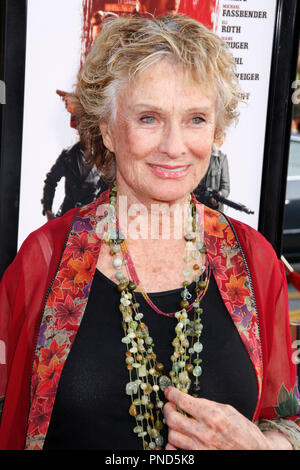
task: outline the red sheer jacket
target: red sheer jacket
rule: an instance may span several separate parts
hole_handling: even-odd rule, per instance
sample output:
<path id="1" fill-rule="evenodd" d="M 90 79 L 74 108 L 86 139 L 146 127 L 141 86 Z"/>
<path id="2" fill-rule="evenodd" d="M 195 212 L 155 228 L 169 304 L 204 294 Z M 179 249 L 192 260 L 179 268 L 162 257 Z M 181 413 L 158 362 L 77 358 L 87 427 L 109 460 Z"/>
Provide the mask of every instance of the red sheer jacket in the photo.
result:
<path id="1" fill-rule="evenodd" d="M 0 285 L 0 396 L 4 403 L 0 429 L 0 449 L 13 450 L 42 450 L 50 421 L 60 376 L 84 314 L 101 247 L 105 210 L 109 201 L 109 193 L 105 192 L 97 201 L 80 209 L 71 210 L 62 217 L 52 220 L 33 233 L 26 239 L 13 262 L 5 272 Z M 287 423 L 298 429 L 300 410 L 300 399 L 297 387 L 296 370 L 290 335 L 286 278 L 284 268 L 268 242 L 254 229 L 197 203 L 198 210 L 203 212 L 204 234 L 208 260 L 214 271 L 214 276 L 226 307 L 238 331 L 254 367 L 258 386 L 257 405 L 252 420 L 258 424 L 266 422 Z"/>

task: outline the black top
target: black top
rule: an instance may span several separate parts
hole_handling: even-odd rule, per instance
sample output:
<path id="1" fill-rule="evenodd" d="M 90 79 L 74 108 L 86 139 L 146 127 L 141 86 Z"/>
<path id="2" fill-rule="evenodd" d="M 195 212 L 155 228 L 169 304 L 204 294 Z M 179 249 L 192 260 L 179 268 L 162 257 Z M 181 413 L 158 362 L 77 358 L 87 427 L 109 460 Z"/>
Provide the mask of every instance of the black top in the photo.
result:
<path id="1" fill-rule="evenodd" d="M 49 428 L 43 449 L 120 450 L 142 450 L 142 439 L 132 432 L 137 422 L 128 412 L 132 399 L 125 392 L 125 387 L 129 380 L 129 374 L 125 367 L 125 356 L 126 346 L 120 340 L 124 336 L 119 308 L 120 295 L 114 283 L 97 270 L 92 285 L 86 311 L 61 375 Z M 247 418 L 251 419 L 255 411 L 257 396 L 257 383 L 255 373 L 250 359 L 231 318 L 223 302 L 212 274 L 208 290 L 201 304 L 204 311 L 202 316 L 203 328 L 201 339 L 203 350 L 201 354 L 203 371 L 200 381 L 203 398 L 232 405 Z M 154 342 L 158 362 L 164 363 L 166 375 L 171 367 L 170 357 L 173 351 L 171 343 L 175 336 L 176 319 L 162 316 L 151 309 L 140 294 L 135 294 L 145 321 Z M 151 299 L 163 312 L 174 312 L 178 310 L 181 288 L 172 291 L 150 294 Z M 167 440 L 167 429 L 164 435 Z"/>

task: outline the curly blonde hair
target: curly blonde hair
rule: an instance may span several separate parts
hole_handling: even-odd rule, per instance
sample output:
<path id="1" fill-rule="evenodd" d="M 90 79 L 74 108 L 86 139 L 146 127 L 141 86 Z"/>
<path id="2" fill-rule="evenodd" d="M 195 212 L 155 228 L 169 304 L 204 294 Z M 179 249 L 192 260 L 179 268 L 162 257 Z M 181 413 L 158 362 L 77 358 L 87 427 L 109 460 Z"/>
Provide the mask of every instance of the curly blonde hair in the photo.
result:
<path id="1" fill-rule="evenodd" d="M 115 174 L 115 156 L 104 146 L 99 127 L 100 120 L 110 121 L 115 119 L 117 111 L 117 104 L 119 93 L 134 80 L 136 76 L 158 61 L 168 59 L 183 66 L 201 86 L 214 87 L 217 95 L 217 118 L 215 136 L 215 141 L 221 140 L 226 128 L 238 117 L 237 107 L 241 97 L 238 81 L 235 74 L 235 62 L 226 45 L 221 39 L 197 21 L 179 14 L 173 14 L 160 17 L 126 17 L 110 18 L 104 22 L 101 32 L 97 38 L 80 72 L 74 100 L 77 128 L 82 142 L 85 148 L 88 162 L 95 165 L 108 179 L 113 179 Z"/>

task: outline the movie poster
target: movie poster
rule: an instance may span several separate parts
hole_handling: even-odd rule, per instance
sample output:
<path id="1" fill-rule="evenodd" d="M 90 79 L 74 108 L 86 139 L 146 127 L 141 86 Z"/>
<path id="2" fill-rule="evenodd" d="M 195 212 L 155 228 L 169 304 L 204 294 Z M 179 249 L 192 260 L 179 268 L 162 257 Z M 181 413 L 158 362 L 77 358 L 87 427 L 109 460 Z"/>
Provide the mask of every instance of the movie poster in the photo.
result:
<path id="1" fill-rule="evenodd" d="M 61 216 L 70 208 L 84 204 L 97 197 L 102 190 L 106 189 L 98 171 L 82 165 L 82 151 L 70 102 L 68 98 L 75 90 L 77 74 L 96 37 L 100 34 L 102 21 L 107 16 L 145 14 L 158 15 L 175 12 L 188 15 L 215 32 L 226 42 L 236 61 L 238 74 L 246 102 L 240 108 L 240 119 L 238 125 L 229 129 L 226 140 L 218 151 L 223 157 L 224 168 L 218 168 L 219 175 L 224 170 L 221 178 L 214 178 L 216 171 L 214 167 L 206 180 L 211 189 L 216 180 L 226 181 L 224 188 L 218 188 L 225 199 L 240 204 L 250 211 L 237 210 L 224 203 L 220 207 L 225 213 L 256 228 L 258 224 L 264 142 L 276 4 L 276 0 L 265 2 L 258 0 L 126 0 L 119 1 L 83 0 L 28 0 L 26 68 L 19 228 L 19 246 L 29 234 L 52 218 Z"/>

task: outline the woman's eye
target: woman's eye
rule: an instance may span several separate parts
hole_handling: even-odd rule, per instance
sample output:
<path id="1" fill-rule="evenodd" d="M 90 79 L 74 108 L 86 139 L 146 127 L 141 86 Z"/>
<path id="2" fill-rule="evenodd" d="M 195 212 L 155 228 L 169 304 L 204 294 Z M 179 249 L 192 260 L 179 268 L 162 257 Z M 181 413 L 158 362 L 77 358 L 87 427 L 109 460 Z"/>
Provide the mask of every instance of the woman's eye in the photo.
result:
<path id="1" fill-rule="evenodd" d="M 200 124 L 205 121 L 204 118 L 200 117 L 201 116 L 197 116 L 193 118 L 192 117 L 192 122 L 195 124 Z"/>
<path id="2" fill-rule="evenodd" d="M 150 124 L 155 122 L 155 118 L 152 116 L 144 116 L 140 118 L 141 121 L 145 123 L 150 123 Z"/>

